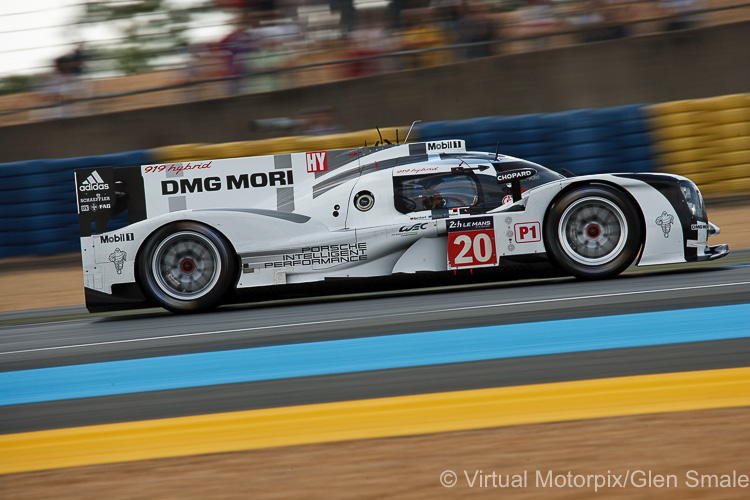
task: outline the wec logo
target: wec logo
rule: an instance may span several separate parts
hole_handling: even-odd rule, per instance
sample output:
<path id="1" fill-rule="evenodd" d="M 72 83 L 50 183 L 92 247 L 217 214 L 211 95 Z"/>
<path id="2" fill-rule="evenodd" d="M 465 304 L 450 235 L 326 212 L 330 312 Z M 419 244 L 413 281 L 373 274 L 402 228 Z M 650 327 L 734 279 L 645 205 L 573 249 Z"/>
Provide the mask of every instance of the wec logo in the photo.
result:
<path id="1" fill-rule="evenodd" d="M 399 228 L 399 232 L 403 233 L 404 232 L 409 232 L 423 230 L 427 228 L 429 224 L 430 223 L 418 223 L 411 226 L 403 226 Z"/>
<path id="2" fill-rule="evenodd" d="M 97 171 L 93 171 L 79 186 L 79 191 L 84 192 L 105 190 L 109 189 L 109 185 L 105 183 Z"/>

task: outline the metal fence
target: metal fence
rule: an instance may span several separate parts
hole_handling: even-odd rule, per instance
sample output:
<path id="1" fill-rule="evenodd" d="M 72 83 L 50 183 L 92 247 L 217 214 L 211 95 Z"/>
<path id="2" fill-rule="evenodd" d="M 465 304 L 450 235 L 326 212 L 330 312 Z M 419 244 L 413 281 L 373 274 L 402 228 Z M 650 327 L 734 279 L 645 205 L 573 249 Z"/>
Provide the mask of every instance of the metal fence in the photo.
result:
<path id="1" fill-rule="evenodd" d="M 97 103 L 109 102 L 124 98 L 147 95 L 170 95 L 169 99 L 161 99 L 157 105 L 168 103 L 173 104 L 192 101 L 208 97 L 221 97 L 253 92 L 242 91 L 242 86 L 231 84 L 268 78 L 280 78 L 277 88 L 287 88 L 304 85 L 306 79 L 293 76 L 320 69 L 327 72 L 323 79 L 330 81 L 344 78 L 334 69 L 376 61 L 390 61 L 392 64 L 380 64 L 379 72 L 411 68 L 408 59 L 428 54 L 452 54 L 451 61 L 460 61 L 467 50 L 488 47 L 492 48 L 493 54 L 508 54 L 576 43 L 588 32 L 600 28 L 579 28 L 562 30 L 531 35 L 507 37 L 480 42 L 453 44 L 436 47 L 410 50 L 398 50 L 355 57 L 341 57 L 331 60 L 251 71 L 225 76 L 190 78 L 178 74 L 176 82 L 117 92 L 106 92 L 49 103 L 36 103 L 0 111 L 0 123 L 10 124 L 6 117 L 16 117 L 15 122 L 24 121 L 23 113 L 33 114 L 46 110 L 74 110 L 82 105 L 86 106 L 84 110 L 73 111 L 73 114 L 91 114 L 112 111 L 104 106 L 97 107 Z M 686 17 L 682 15 L 651 17 L 617 24 L 623 28 L 639 35 L 660 32 L 666 23 Z M 750 17 L 750 2 L 727 6 L 690 12 L 690 16 L 704 17 L 718 13 L 741 10 Z M 52 118 L 66 115 L 66 113 L 53 114 L 42 118 Z M 306 51 L 294 54 L 307 56 Z"/>

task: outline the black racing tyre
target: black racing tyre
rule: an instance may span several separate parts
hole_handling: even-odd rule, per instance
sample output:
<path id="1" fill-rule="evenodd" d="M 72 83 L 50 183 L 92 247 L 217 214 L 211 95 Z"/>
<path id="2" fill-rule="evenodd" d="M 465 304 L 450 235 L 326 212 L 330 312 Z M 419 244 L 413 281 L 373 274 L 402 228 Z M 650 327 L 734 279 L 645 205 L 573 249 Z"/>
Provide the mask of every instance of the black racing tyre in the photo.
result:
<path id="1" fill-rule="evenodd" d="M 551 205 L 544 224 L 544 239 L 548 254 L 553 263 L 569 274 L 581 278 L 591 279 L 612 277 L 618 275 L 633 263 L 640 250 L 642 227 L 641 218 L 638 211 L 631 200 L 617 189 L 603 185 L 587 185 L 572 190 L 564 194 Z"/>
<path id="2" fill-rule="evenodd" d="M 199 312 L 216 306 L 232 284 L 235 278 L 236 262 L 233 252 L 225 238 L 213 228 L 194 222 L 179 222 L 162 227 L 149 237 L 139 254 L 138 271 L 139 281 L 144 292 L 158 304 L 172 312 Z"/>

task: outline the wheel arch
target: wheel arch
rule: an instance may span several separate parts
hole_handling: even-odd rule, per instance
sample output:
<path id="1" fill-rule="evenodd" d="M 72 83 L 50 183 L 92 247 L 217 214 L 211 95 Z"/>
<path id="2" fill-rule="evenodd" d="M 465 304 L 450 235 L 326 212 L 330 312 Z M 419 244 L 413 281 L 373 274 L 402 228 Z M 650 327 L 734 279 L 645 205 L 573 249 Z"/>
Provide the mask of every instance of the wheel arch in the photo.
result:
<path id="1" fill-rule="evenodd" d="M 644 249 L 646 236 L 646 225 L 645 216 L 640 205 L 632 194 L 622 186 L 612 181 L 601 179 L 591 179 L 589 180 L 579 180 L 566 185 L 560 192 L 555 195 L 545 209 L 543 221 L 546 226 L 553 208 L 561 199 L 569 193 L 579 188 L 593 186 L 602 186 L 612 188 L 625 196 L 630 202 L 634 208 L 639 218 L 641 225 L 644 229 L 639 236 L 639 248 L 634 262 L 636 266 L 639 263 L 642 257 Z M 542 233 L 545 250 L 549 260 L 555 259 L 549 250 L 549 244 L 547 240 L 546 231 L 543 230 Z"/>
<path id="2" fill-rule="evenodd" d="M 207 227 L 214 231 L 224 239 L 235 262 L 235 275 L 233 278 L 233 286 L 228 290 L 227 294 L 232 292 L 236 287 L 242 273 L 240 257 L 231 239 L 226 236 L 226 234 L 214 225 L 201 220 L 189 219 L 180 219 L 168 221 L 151 229 L 148 234 L 139 245 L 134 262 L 135 273 L 138 277 L 138 269 L 140 269 L 141 261 L 146 248 L 148 248 L 148 244 L 155 236 L 161 230 L 170 226 L 175 226 L 184 223 L 191 223 Z M 146 298 L 151 302 L 150 296 L 144 288 L 144 285 L 139 278 L 136 283 Z"/>

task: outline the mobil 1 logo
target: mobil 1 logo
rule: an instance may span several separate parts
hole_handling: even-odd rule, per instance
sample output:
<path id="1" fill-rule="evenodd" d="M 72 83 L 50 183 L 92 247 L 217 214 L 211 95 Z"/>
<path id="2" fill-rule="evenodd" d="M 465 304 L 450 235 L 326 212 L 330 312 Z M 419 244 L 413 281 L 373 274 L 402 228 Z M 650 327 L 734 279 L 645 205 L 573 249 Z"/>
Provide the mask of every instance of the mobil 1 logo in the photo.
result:
<path id="1" fill-rule="evenodd" d="M 134 233 L 109 233 L 111 234 L 100 235 L 99 238 L 101 244 L 108 244 L 126 242 L 130 242 L 134 241 Z"/>
<path id="2" fill-rule="evenodd" d="M 497 256 L 495 238 L 494 217 L 472 217 L 474 218 L 453 219 L 447 221 L 448 229 L 448 265 L 450 269 L 490 266 L 497 264 Z"/>

